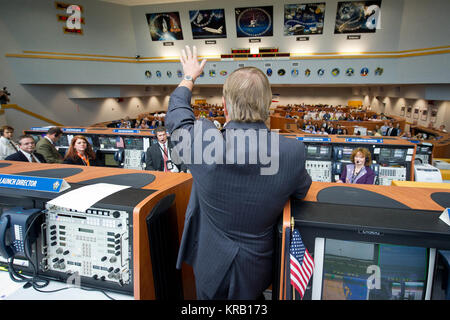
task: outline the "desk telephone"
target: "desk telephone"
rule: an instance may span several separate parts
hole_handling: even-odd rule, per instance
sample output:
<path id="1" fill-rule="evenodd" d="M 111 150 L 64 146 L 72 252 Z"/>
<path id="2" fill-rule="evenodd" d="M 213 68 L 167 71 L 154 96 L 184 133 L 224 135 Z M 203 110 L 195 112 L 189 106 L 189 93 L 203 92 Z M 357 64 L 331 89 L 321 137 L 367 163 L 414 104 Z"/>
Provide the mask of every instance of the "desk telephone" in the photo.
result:
<path id="1" fill-rule="evenodd" d="M 26 209 L 19 207 L 13 207 L 3 212 L 0 217 L 0 255 L 7 259 L 12 258 L 17 254 L 24 254 L 26 257 L 26 250 L 29 254 L 31 250 L 31 246 L 36 240 L 38 236 L 39 217 L 42 217 L 40 209 Z"/>

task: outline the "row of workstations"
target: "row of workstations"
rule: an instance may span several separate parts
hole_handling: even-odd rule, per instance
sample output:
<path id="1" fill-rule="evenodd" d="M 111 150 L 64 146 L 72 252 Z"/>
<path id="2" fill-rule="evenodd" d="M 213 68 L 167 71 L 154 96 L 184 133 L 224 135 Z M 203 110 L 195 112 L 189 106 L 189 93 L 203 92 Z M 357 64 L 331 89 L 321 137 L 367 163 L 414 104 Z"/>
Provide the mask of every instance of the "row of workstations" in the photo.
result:
<path id="1" fill-rule="evenodd" d="M 377 175 L 376 184 L 390 185 L 392 180 L 409 181 L 414 181 L 414 161 L 419 158 L 422 163 L 432 163 L 432 145 L 422 145 L 396 137 L 379 137 L 347 136 L 333 135 L 325 136 L 294 134 L 284 134 L 285 136 L 303 141 L 306 146 L 306 168 L 314 181 L 329 182 L 337 181 L 344 165 L 350 162 L 350 156 L 354 148 L 363 146 L 372 153 L 372 167 Z M 97 128 L 63 128 L 63 137 L 58 141 L 56 147 L 64 155 L 74 135 L 81 134 L 87 138 L 96 152 L 99 162 L 106 167 L 120 167 L 128 169 L 145 169 L 145 153 L 148 147 L 156 141 L 151 130 Z M 33 128 L 25 132 L 31 135 L 36 139 L 45 134 L 47 128 Z"/>
<path id="2" fill-rule="evenodd" d="M 375 184 L 382 185 L 391 185 L 392 180 L 405 181 L 414 181 L 415 173 L 415 162 L 429 164 L 432 162 L 432 145 L 422 145 L 403 139 L 396 137 L 350 136 L 338 135 L 325 136 L 309 134 L 281 134 L 287 137 L 297 139 L 301 141 L 305 144 L 306 156 L 306 168 L 313 181 L 328 182 L 335 182 L 338 180 L 344 165 L 351 163 L 351 154 L 355 148 L 362 147 L 368 149 L 372 156 L 372 160 L 371 167 L 374 171 L 376 175 Z"/>
<path id="3" fill-rule="evenodd" d="M 341 127 L 346 129 L 348 134 L 352 135 L 357 133 L 358 130 L 361 135 L 367 135 L 369 131 L 376 133 L 376 127 L 381 128 L 386 120 L 349 121 L 345 120 L 335 120 L 331 121 L 319 120 L 306 120 L 286 117 L 279 114 L 274 114 L 270 116 L 270 126 L 272 130 L 277 129 L 283 132 L 295 132 L 300 133 L 302 128 L 308 123 L 314 124 L 317 128 L 320 128 L 324 122 L 330 123 L 334 126 L 341 125 Z M 400 129 L 404 132 L 406 121 L 399 117 L 390 117 L 394 127 L 398 124 Z"/>
<path id="4" fill-rule="evenodd" d="M 450 133 L 438 130 L 416 125 L 411 125 L 411 133 L 413 136 L 424 133 L 427 135 L 427 139 L 423 139 L 428 143 L 433 144 L 433 156 L 436 158 L 446 158 L 446 159 L 450 158 Z"/>
<path id="5" fill-rule="evenodd" d="M 192 185 L 192 175 L 184 173 L 168 173 L 111 168 L 98 168 L 58 164 L 47 164 L 0 161 L 0 217 L 2 224 L 0 230 L 0 256 L 6 251 L 14 253 L 14 268 L 23 276 L 65 282 L 78 275 L 82 288 L 112 291 L 132 296 L 136 299 L 156 299 L 171 300 L 195 298 L 195 284 L 192 269 L 184 263 L 181 271 L 174 269 L 184 223 L 184 217 Z M 292 201 L 285 206 L 287 214 L 274 231 L 278 235 L 274 255 L 275 264 L 272 287 L 274 299 L 288 299 L 286 292 L 292 292 L 284 265 L 288 244 L 285 238 L 291 215 L 316 263 L 312 281 L 306 292 L 304 299 L 440 299 L 438 281 L 446 264 L 438 251 L 450 249 L 450 227 L 439 219 L 441 212 L 450 206 L 450 189 L 369 185 L 355 185 L 313 182 L 304 201 Z M 52 205 L 47 202 L 58 196 L 78 191 L 97 182 L 130 186 L 101 199 L 85 210 L 73 210 L 69 204 Z M 70 189 L 57 193 L 6 187 L 3 182 L 13 174 L 16 179 L 61 178 L 70 184 Z M 16 218 L 30 211 L 40 215 L 40 219 L 27 219 L 29 225 Z M 21 228 L 31 231 L 25 243 L 14 237 Z M 0 263 L 4 267 L 10 267 L 4 258 Z M 44 293 L 38 299 L 46 299 Z"/>
<path id="6" fill-rule="evenodd" d="M 408 140 L 421 144 L 428 145 L 433 145 L 433 156 L 436 158 L 450 158 L 450 133 L 445 132 L 413 124 L 409 126 L 412 138 Z M 310 122 L 319 128 L 323 124 L 324 120 L 310 120 L 306 121 L 302 119 L 288 118 L 284 115 L 278 114 L 270 115 L 270 127 L 272 130 L 276 129 L 281 132 L 290 133 L 302 133 L 301 129 L 306 123 Z M 336 127 L 339 123 L 342 128 L 347 129 L 348 134 L 352 135 L 359 131 L 363 136 L 370 131 L 375 133 L 376 127 L 381 128 L 386 120 L 352 121 L 344 121 L 336 120 L 334 121 L 326 121 L 333 124 Z M 392 121 L 394 127 L 398 124 L 403 133 L 406 127 L 406 121 L 404 118 L 397 116 L 389 116 L 388 121 Z M 426 138 L 413 138 L 419 134 L 426 134 Z"/>
<path id="7" fill-rule="evenodd" d="M 154 129 L 117 129 L 102 127 L 63 127 L 63 136 L 57 141 L 55 145 L 59 152 L 64 156 L 69 147 L 71 139 L 76 135 L 81 135 L 85 136 L 95 151 L 98 162 L 101 166 L 110 167 L 119 167 L 129 169 L 145 169 L 145 152 L 155 141 Z M 47 132 L 48 128 L 42 127 L 35 127 L 25 131 L 23 132 L 30 135 L 37 141 Z"/>

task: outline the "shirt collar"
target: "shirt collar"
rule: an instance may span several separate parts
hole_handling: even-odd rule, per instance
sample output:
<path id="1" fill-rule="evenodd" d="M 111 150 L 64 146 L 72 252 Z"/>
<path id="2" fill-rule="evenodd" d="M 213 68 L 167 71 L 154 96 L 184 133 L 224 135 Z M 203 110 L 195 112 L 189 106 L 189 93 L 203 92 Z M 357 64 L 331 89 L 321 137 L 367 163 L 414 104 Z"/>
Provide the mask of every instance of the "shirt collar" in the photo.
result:
<path id="1" fill-rule="evenodd" d="M 18 150 L 23 153 L 27 158 L 29 161 L 31 157 L 31 154 L 21 149 Z"/>
<path id="2" fill-rule="evenodd" d="M 268 129 L 264 122 L 260 121 L 254 122 L 243 122 L 233 121 L 229 121 L 224 128 L 225 129 L 264 129 L 268 130 Z"/>
<path id="3" fill-rule="evenodd" d="M 45 136 L 43 137 L 48 140 L 53 146 L 54 143 L 53 142 L 49 137 Z"/>

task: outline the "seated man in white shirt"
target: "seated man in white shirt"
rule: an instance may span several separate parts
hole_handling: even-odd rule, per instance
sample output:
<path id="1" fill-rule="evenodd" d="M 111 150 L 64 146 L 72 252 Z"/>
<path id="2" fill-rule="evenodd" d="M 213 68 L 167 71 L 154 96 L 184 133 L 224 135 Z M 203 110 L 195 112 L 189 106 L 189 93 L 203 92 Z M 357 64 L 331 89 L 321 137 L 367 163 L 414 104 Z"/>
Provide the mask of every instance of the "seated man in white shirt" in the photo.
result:
<path id="1" fill-rule="evenodd" d="M 12 140 L 12 137 L 15 129 L 10 126 L 6 125 L 0 128 L 1 133 L 0 142 L 0 160 L 3 160 L 8 156 L 12 154 L 18 152 L 19 148 L 16 143 Z"/>
<path id="2" fill-rule="evenodd" d="M 22 135 L 19 139 L 19 151 L 10 155 L 5 158 L 5 160 L 14 161 L 31 162 L 35 162 L 46 163 L 46 162 L 43 156 L 35 151 L 35 141 L 31 135 Z"/>

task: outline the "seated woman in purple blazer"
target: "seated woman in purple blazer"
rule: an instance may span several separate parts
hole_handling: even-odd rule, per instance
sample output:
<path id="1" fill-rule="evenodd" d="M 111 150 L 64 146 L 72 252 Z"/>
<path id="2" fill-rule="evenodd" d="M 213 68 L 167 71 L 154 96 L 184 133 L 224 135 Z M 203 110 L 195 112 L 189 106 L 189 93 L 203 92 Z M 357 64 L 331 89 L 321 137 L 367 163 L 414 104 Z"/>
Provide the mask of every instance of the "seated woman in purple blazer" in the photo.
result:
<path id="1" fill-rule="evenodd" d="M 341 179 L 336 182 L 341 183 L 345 183 L 368 184 L 374 184 L 375 176 L 375 172 L 370 168 L 371 160 L 371 154 L 369 150 L 365 148 L 357 148 L 352 151 L 351 158 L 352 164 L 347 164 L 343 169 L 340 178 Z"/>

